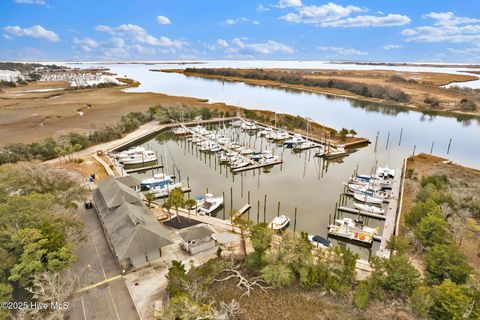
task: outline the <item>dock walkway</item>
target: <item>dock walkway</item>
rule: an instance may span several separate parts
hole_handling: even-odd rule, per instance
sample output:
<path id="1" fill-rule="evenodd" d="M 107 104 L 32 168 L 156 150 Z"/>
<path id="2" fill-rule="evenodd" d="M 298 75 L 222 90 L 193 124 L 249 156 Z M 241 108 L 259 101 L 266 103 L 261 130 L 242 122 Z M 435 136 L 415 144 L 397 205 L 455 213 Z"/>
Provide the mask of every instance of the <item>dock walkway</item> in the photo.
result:
<path id="1" fill-rule="evenodd" d="M 399 201 L 401 196 L 400 192 L 401 182 L 403 175 L 401 169 L 396 170 L 397 173 L 393 181 L 390 201 L 389 201 L 385 216 L 386 216 L 385 222 L 381 239 L 380 247 L 376 254 L 378 256 L 384 258 L 389 258 L 391 254 L 391 250 L 387 248 L 387 243 L 394 234 L 396 225 L 396 221 L 398 210 Z"/>

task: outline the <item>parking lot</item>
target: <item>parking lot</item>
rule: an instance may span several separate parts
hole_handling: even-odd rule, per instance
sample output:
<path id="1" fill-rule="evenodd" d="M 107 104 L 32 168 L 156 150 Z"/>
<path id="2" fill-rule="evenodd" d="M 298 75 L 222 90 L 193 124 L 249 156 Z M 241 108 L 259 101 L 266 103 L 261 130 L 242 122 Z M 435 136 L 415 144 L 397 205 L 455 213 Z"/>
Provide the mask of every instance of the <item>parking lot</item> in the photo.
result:
<path id="1" fill-rule="evenodd" d="M 107 320 L 132 319 L 139 319 L 138 315 L 123 278 L 108 245 L 99 220 L 94 209 L 86 209 L 82 206 L 79 211 L 85 226 L 83 231 L 85 239 L 76 249 L 78 260 L 73 269 L 73 273 L 77 279 L 78 285 L 78 291 L 71 300 L 68 315 L 69 319 L 103 319 Z"/>

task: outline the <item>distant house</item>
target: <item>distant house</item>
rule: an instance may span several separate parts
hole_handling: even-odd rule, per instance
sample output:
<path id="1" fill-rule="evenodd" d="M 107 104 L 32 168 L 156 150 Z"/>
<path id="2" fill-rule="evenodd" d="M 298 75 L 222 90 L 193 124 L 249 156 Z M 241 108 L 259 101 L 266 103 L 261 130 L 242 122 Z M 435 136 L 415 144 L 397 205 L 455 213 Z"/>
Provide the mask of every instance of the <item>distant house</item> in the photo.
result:
<path id="1" fill-rule="evenodd" d="M 137 268 L 148 264 L 160 258 L 162 248 L 172 244 L 168 230 L 155 219 L 150 213 L 148 209 L 135 191 L 121 181 L 123 179 L 109 177 L 98 184 L 98 188 L 93 190 L 93 200 L 103 228 L 112 251 L 119 265 L 124 269 L 131 267 Z"/>
<path id="2" fill-rule="evenodd" d="M 196 225 L 178 232 L 178 235 L 183 239 L 181 244 L 184 249 L 190 253 L 193 254 L 215 247 L 215 241 L 211 236 L 216 232 L 206 225 Z"/>

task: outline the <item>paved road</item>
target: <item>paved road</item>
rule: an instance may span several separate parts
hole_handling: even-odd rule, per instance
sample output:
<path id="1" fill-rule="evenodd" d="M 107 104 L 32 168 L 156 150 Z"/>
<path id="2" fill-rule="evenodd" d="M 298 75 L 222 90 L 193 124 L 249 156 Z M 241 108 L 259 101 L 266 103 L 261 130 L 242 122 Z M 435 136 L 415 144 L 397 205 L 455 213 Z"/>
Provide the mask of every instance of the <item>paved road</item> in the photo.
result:
<path id="1" fill-rule="evenodd" d="M 83 291 L 76 294 L 71 302 L 68 314 L 69 318 L 82 320 L 89 319 L 116 320 L 131 319 L 135 320 L 139 318 L 132 300 L 126 286 L 123 278 L 119 276 L 121 272 L 117 266 L 101 227 L 100 222 L 93 208 L 86 211 L 82 206 L 79 210 L 85 225 L 84 232 L 86 239 L 77 247 L 76 252 L 79 258 L 73 269 L 75 276 L 78 276 L 78 287 Z"/>

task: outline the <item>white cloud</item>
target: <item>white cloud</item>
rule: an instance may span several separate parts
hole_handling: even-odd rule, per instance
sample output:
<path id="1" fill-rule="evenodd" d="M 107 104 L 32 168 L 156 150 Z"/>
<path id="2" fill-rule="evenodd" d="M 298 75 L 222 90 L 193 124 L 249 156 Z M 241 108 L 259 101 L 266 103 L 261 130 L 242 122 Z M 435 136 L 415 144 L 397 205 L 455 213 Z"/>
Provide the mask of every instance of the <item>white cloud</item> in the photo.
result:
<path id="1" fill-rule="evenodd" d="M 259 4 L 256 9 L 258 11 L 270 11 L 270 8 L 264 6 L 260 4 Z"/>
<path id="2" fill-rule="evenodd" d="M 114 36 L 121 37 L 125 37 L 129 39 L 135 43 L 154 46 L 159 46 L 173 48 L 179 48 L 187 44 L 186 42 L 178 40 L 173 40 L 166 37 L 165 36 L 155 37 L 147 33 L 145 29 L 137 25 L 131 24 L 123 24 L 117 27 L 111 27 L 103 25 L 98 25 L 96 28 L 97 31 L 106 32 Z"/>
<path id="3" fill-rule="evenodd" d="M 347 56 L 363 56 L 368 55 L 368 52 L 362 51 L 356 49 L 339 47 L 329 46 L 321 46 L 316 48 L 318 49 L 318 50 L 326 52 L 330 52 L 338 55 Z"/>
<path id="4" fill-rule="evenodd" d="M 96 48 L 99 47 L 99 43 L 93 39 L 91 38 L 79 39 L 76 37 L 74 37 L 73 40 L 74 47 L 86 52 L 90 52 Z"/>
<path id="5" fill-rule="evenodd" d="M 480 41 L 480 20 L 478 19 L 465 17 L 457 17 L 451 12 L 443 12 L 439 13 L 435 12 L 431 12 L 423 17 L 433 19 L 433 25 L 421 26 L 415 28 L 402 30 L 402 34 L 407 37 L 405 41 L 424 42 L 440 42 L 463 43 L 476 43 Z"/>
<path id="6" fill-rule="evenodd" d="M 398 26 L 407 24 L 411 21 L 410 18 L 404 15 L 396 14 L 379 15 L 375 16 L 371 15 L 364 15 L 352 16 L 352 14 L 359 13 L 363 13 L 369 10 L 352 5 L 344 6 L 330 2 L 320 6 L 313 5 L 311 6 L 305 6 L 297 9 L 296 12 L 291 12 L 280 18 L 288 22 L 295 23 L 312 24 L 321 27 L 375 27 Z"/>
<path id="7" fill-rule="evenodd" d="M 253 22 L 252 20 L 252 24 L 256 25 L 260 25 L 260 22 L 256 20 L 254 20 Z"/>
<path id="8" fill-rule="evenodd" d="M 296 7 L 300 7 L 303 6 L 302 1 L 300 0 L 280 0 L 277 5 L 278 8 Z"/>
<path id="9" fill-rule="evenodd" d="M 10 38 L 19 37 L 30 37 L 39 39 L 43 39 L 52 42 L 58 42 L 60 38 L 55 32 L 46 29 L 39 25 L 37 25 L 27 28 L 22 28 L 19 26 L 7 26 L 2 29 Z"/>
<path id="10" fill-rule="evenodd" d="M 382 47 L 385 50 L 389 50 L 401 48 L 401 46 L 400 45 L 392 44 L 388 44 L 390 45 L 386 45 Z"/>
<path id="11" fill-rule="evenodd" d="M 160 15 L 158 16 L 157 17 L 157 22 L 160 24 L 164 25 L 171 24 L 171 20 L 168 17 Z"/>
<path id="12" fill-rule="evenodd" d="M 218 45 L 223 48 L 227 48 L 229 46 L 227 41 L 223 39 L 218 39 L 217 42 Z"/>
<path id="13" fill-rule="evenodd" d="M 223 39 L 218 39 L 215 44 L 205 45 L 212 51 L 216 50 L 220 50 L 224 52 L 228 57 L 246 57 L 253 58 L 259 55 L 267 55 L 275 53 L 286 54 L 290 54 L 294 53 L 294 49 L 282 43 L 276 41 L 270 40 L 265 42 L 253 43 L 247 43 L 248 38 L 244 37 L 238 37 L 231 40 L 230 42 Z"/>
<path id="14" fill-rule="evenodd" d="M 42 0 L 15 0 L 16 3 L 22 4 L 26 4 L 43 5 L 47 5 L 46 1 Z"/>
<path id="15" fill-rule="evenodd" d="M 423 16 L 426 17 L 436 20 L 435 25 L 442 26 L 450 26 L 455 25 L 472 23 L 476 23 L 480 22 L 480 20 L 479 19 L 464 17 L 456 17 L 454 13 L 452 12 L 432 12 Z"/>
<path id="16" fill-rule="evenodd" d="M 235 25 L 241 23 L 250 21 L 246 18 L 242 17 L 240 18 L 232 19 L 228 19 L 219 24 L 223 25 Z"/>
<path id="17" fill-rule="evenodd" d="M 261 43 L 249 43 L 251 44 L 246 43 L 239 38 L 234 38 L 232 41 L 233 46 L 232 51 L 234 53 L 239 53 L 243 55 L 252 55 L 259 54 L 266 55 L 274 53 L 278 53 L 291 54 L 294 52 L 294 49 L 282 43 L 277 42 L 272 40 L 268 40 L 267 42 Z"/>

